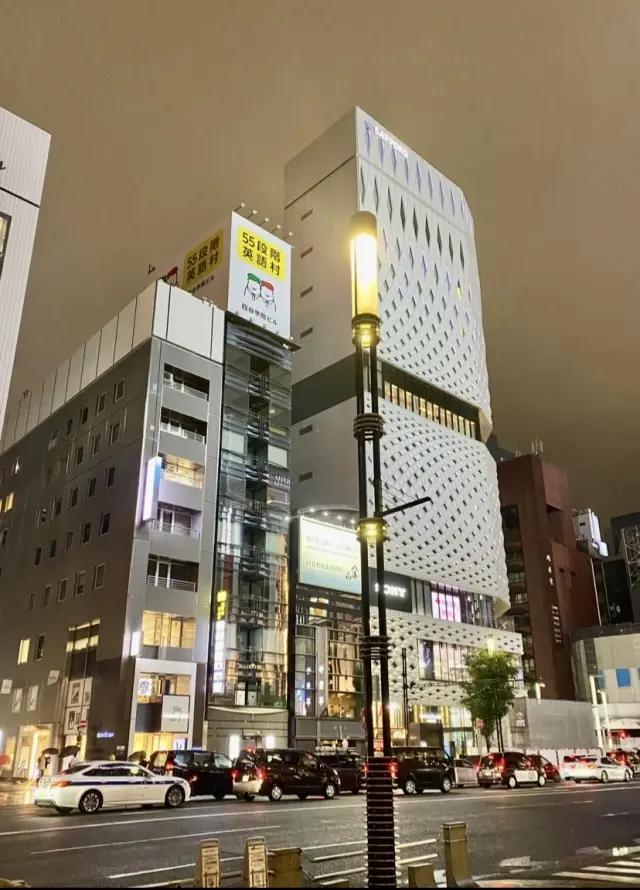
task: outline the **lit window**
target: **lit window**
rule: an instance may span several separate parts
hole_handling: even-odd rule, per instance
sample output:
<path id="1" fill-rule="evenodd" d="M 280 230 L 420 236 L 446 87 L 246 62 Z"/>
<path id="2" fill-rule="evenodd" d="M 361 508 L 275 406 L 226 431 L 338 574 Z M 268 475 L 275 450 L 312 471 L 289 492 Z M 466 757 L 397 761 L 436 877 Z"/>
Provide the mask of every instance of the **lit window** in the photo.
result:
<path id="1" fill-rule="evenodd" d="M 18 456 L 13 462 L 11 470 L 11 475 L 16 475 L 20 470 L 20 459 Z"/>
<path id="2" fill-rule="evenodd" d="M 14 498 L 14 494 L 15 493 L 11 492 L 5 497 L 4 512 L 9 512 L 13 508 Z"/>
<path id="3" fill-rule="evenodd" d="M 17 664 L 23 664 L 28 662 L 29 656 L 30 642 L 30 638 L 23 638 L 20 642 L 19 647 L 18 660 Z"/>

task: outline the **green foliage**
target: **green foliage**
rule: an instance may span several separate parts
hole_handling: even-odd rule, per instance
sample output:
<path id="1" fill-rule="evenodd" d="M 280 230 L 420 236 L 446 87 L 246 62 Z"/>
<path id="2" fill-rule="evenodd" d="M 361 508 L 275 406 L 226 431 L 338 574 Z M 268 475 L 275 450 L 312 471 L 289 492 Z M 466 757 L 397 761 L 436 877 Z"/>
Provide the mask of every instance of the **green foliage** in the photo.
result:
<path id="1" fill-rule="evenodd" d="M 480 719 L 485 723 L 482 732 L 488 747 L 498 723 L 508 712 L 514 697 L 513 681 L 517 674 L 517 669 L 508 653 L 479 648 L 465 658 L 469 679 L 461 684 L 463 690 L 462 705 L 470 711 L 473 720 Z"/>

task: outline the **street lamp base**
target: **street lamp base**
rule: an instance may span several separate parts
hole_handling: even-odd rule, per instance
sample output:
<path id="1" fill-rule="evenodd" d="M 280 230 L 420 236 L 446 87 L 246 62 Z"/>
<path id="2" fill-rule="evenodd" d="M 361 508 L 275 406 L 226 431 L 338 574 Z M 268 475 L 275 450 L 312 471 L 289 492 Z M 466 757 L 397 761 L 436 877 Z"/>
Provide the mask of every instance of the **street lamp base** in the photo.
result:
<path id="1" fill-rule="evenodd" d="M 369 757 L 367 761 L 366 804 L 367 870 L 369 888 L 395 888 L 399 877 L 396 866 L 395 803 L 393 788 L 392 759 L 387 757 Z"/>

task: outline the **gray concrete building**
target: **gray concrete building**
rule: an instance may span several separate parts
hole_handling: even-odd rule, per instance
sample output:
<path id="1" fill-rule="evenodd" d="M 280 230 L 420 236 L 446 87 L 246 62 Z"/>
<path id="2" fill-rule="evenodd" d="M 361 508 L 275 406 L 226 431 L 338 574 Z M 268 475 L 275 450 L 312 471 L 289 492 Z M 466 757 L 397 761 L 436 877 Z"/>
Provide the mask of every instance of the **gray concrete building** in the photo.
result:
<path id="1" fill-rule="evenodd" d="M 64 362 L 48 378 L 9 408 L 0 451 L 0 751 L 10 755 L 9 774 L 31 776 L 42 749 L 81 744 L 81 752 L 127 753 L 209 744 L 233 754 L 244 738 L 272 733 L 279 743 L 286 740 L 286 585 L 277 581 L 287 575 L 289 407 L 290 346 L 278 337 L 160 280 L 148 288 Z"/>

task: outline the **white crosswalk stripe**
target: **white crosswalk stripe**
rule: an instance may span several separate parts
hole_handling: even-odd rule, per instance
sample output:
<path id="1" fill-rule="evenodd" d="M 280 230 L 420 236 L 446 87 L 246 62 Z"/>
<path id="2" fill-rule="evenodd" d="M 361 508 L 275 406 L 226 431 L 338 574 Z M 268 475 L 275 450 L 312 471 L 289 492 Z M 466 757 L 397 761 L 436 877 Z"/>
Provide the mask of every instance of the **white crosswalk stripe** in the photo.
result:
<path id="1" fill-rule="evenodd" d="M 574 871 L 563 871 L 554 873 L 553 878 L 578 879 L 587 882 L 591 881 L 604 883 L 640 885 L 640 857 L 625 858 L 617 858 L 603 865 L 588 865 Z"/>

